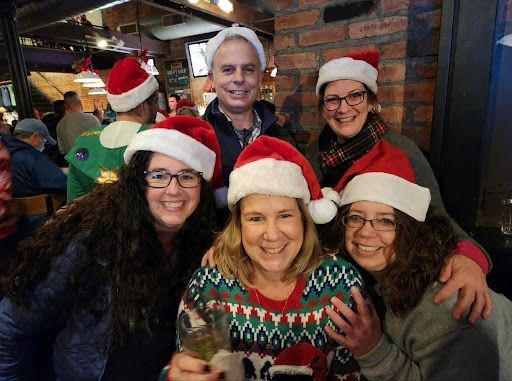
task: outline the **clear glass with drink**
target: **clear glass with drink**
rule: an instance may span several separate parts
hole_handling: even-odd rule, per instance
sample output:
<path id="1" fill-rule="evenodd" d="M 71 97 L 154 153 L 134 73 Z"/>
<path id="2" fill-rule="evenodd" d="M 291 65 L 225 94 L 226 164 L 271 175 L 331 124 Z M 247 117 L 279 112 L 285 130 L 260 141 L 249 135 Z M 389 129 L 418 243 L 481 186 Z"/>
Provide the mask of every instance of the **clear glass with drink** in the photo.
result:
<path id="1" fill-rule="evenodd" d="M 501 224 L 501 232 L 504 234 L 508 235 L 512 235 L 512 196 L 502 199 L 502 205 L 501 211 L 502 209 Z"/>

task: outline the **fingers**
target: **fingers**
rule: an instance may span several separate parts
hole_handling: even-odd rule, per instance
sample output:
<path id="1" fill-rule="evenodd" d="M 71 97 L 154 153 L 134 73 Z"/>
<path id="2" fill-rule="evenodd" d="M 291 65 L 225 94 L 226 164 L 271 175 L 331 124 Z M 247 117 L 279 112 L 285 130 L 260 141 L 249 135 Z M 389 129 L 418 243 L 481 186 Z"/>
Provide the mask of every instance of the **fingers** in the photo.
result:
<path id="1" fill-rule="evenodd" d="M 485 305 L 484 310 L 482 315 L 483 319 L 489 319 L 490 316 L 492 311 L 492 300 L 488 289 L 484 293 Z"/>
<path id="2" fill-rule="evenodd" d="M 468 311 L 476 297 L 476 293 L 473 291 L 469 291 L 465 288 L 462 288 L 459 294 L 459 297 L 452 311 L 452 317 L 454 320 L 458 320 L 464 315 L 466 311 Z"/>
<path id="3" fill-rule="evenodd" d="M 342 334 L 338 333 L 328 326 L 325 326 L 325 330 L 328 336 L 340 345 L 347 348 L 347 350 L 349 346 L 346 339 Z"/>
<path id="4" fill-rule="evenodd" d="M 470 314 L 467 319 L 470 324 L 474 325 L 477 320 L 481 317 L 484 309 L 485 303 L 485 298 L 483 294 L 485 293 L 481 292 L 480 292 L 476 291 L 475 296 L 471 309 Z"/>
<path id="5" fill-rule="evenodd" d="M 210 247 L 203 256 L 201 260 L 201 267 L 204 267 L 208 265 L 212 269 L 216 267 L 216 264 L 214 258 L 214 252 L 213 247 Z"/>
<path id="6" fill-rule="evenodd" d="M 443 283 L 444 283 L 452 276 L 453 266 L 453 257 L 450 257 L 445 263 L 442 268 L 439 277 L 439 281 Z"/>
<path id="7" fill-rule="evenodd" d="M 449 281 L 444 284 L 443 288 L 438 292 L 436 294 L 434 297 L 433 302 L 437 304 L 439 304 L 443 302 L 449 297 L 458 292 L 460 285 L 453 280 L 451 277 Z"/>
<path id="8" fill-rule="evenodd" d="M 354 286 L 350 288 L 351 293 L 355 303 L 356 304 L 357 312 L 364 317 L 372 314 L 373 309 L 373 304 L 370 298 L 365 298 L 362 294 L 361 290 L 357 287 Z"/>
<path id="9" fill-rule="evenodd" d="M 217 369 L 213 369 L 207 362 L 193 357 L 183 352 L 174 354 L 171 360 L 169 372 L 167 374 L 167 380 L 172 381 L 209 381 L 220 380 L 223 376 L 223 372 Z"/>

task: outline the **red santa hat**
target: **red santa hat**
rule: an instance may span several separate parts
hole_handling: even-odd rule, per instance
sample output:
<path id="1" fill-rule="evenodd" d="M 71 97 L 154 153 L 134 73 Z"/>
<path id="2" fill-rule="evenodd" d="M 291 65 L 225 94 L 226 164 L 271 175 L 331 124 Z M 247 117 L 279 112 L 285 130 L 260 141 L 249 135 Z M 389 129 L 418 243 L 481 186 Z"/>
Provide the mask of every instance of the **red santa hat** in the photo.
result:
<path id="1" fill-rule="evenodd" d="M 431 201 L 430 189 L 416 184 L 415 174 L 408 158 L 403 151 L 393 146 L 384 140 L 380 140 L 367 154 L 355 162 L 342 178 L 335 189 L 341 193 L 341 205 L 347 205 L 359 201 L 371 201 L 388 205 L 407 214 L 418 221 L 424 221 Z"/>
<path id="2" fill-rule="evenodd" d="M 227 189 L 223 186 L 220 147 L 213 128 L 210 124 L 199 118 L 188 116 L 177 116 L 172 118 L 168 118 L 154 125 L 150 128 L 135 135 L 128 145 L 124 153 L 124 160 L 127 165 L 135 152 L 143 150 L 161 153 L 170 156 L 187 164 L 194 170 L 202 173 L 203 178 L 210 183 L 216 192 L 218 206 L 225 206 L 225 196 Z"/>
<path id="3" fill-rule="evenodd" d="M 291 197 L 301 199 L 306 203 L 311 216 L 315 223 L 320 224 L 326 223 L 332 220 L 337 212 L 340 195 L 331 188 L 321 188 L 314 172 L 310 164 L 304 156 L 290 144 L 282 140 L 266 136 L 261 136 L 243 150 L 239 157 L 229 178 L 228 205 L 230 209 L 243 197 L 254 194 Z"/>
<path id="4" fill-rule="evenodd" d="M 370 50 L 346 55 L 344 57 L 332 60 L 323 65 L 319 71 L 319 76 L 316 87 L 316 94 L 320 97 L 320 91 L 323 86 L 330 82 L 342 79 L 348 79 L 358 81 L 364 84 L 376 95 L 378 88 L 377 84 L 379 57 L 379 52 L 375 50 Z"/>
<path id="5" fill-rule="evenodd" d="M 269 370 L 270 376 L 272 378 L 278 375 L 296 376 L 303 375 L 309 375 L 316 381 L 325 381 L 327 378 L 327 357 L 321 350 L 308 343 L 299 343 L 291 346 L 279 354 L 279 355 L 275 360 L 273 365 Z"/>
<path id="6" fill-rule="evenodd" d="M 131 110 L 139 105 L 153 94 L 158 88 L 158 83 L 155 77 L 144 70 L 138 60 L 132 57 L 127 57 L 115 63 L 109 75 L 107 87 L 107 98 L 113 110 L 117 112 L 125 112 Z"/>
<path id="7" fill-rule="evenodd" d="M 236 27 L 229 27 L 220 31 L 217 35 L 209 40 L 206 47 L 206 58 L 208 71 L 211 72 L 213 67 L 213 62 L 215 54 L 218 49 L 226 39 L 232 36 L 240 36 L 244 38 L 252 45 L 256 52 L 259 59 L 260 67 L 261 71 L 264 71 L 266 67 L 266 60 L 264 48 L 259 39 L 254 31 L 248 28 L 235 26 Z"/>
<path id="8" fill-rule="evenodd" d="M 180 109 L 185 110 L 190 110 L 190 111 L 193 115 L 194 116 L 199 116 L 198 106 L 191 100 L 190 99 L 182 98 L 184 99 L 180 99 L 177 103 L 176 110 L 177 114 L 180 114 Z"/>

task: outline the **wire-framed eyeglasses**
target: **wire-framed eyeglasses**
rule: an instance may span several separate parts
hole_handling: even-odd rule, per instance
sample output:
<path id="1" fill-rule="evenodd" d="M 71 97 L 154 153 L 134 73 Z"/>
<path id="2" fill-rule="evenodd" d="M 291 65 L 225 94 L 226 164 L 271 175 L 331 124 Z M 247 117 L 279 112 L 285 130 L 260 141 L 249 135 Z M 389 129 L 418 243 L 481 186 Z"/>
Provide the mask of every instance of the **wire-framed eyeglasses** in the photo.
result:
<path id="1" fill-rule="evenodd" d="M 321 102 L 325 110 L 329 111 L 333 111 L 338 110 L 341 104 L 344 99 L 349 106 L 355 106 L 361 104 L 365 98 L 366 90 L 359 90 L 353 92 L 349 94 L 344 97 L 340 97 L 331 95 L 324 99 Z"/>
<path id="2" fill-rule="evenodd" d="M 199 172 L 191 170 L 183 171 L 175 174 L 169 173 L 165 171 L 159 170 L 147 170 L 143 172 L 148 186 L 154 188 L 165 188 L 169 185 L 173 178 L 177 178 L 176 179 L 179 185 L 183 188 L 194 188 L 200 185 L 202 176 L 202 172 Z"/>
<path id="3" fill-rule="evenodd" d="M 355 228 L 362 228 L 366 222 L 370 223 L 374 230 L 379 231 L 395 231 L 398 225 L 398 221 L 394 219 L 388 218 L 366 219 L 358 215 L 345 214 L 341 220 L 344 226 Z"/>

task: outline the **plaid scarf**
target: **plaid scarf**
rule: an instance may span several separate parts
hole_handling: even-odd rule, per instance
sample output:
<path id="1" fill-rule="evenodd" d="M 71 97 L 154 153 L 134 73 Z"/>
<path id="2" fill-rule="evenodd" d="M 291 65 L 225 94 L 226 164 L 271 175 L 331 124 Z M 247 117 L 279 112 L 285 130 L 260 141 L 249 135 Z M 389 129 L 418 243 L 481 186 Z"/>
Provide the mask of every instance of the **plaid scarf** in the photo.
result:
<path id="1" fill-rule="evenodd" d="M 388 128 L 379 116 L 374 112 L 369 113 L 366 121 L 360 132 L 354 137 L 346 140 L 342 143 L 337 142 L 337 138 L 334 132 L 327 137 L 330 141 L 329 147 L 319 153 L 320 167 L 324 175 L 339 167 L 350 166 L 352 162 L 358 159 L 371 149 L 387 132 Z"/>

